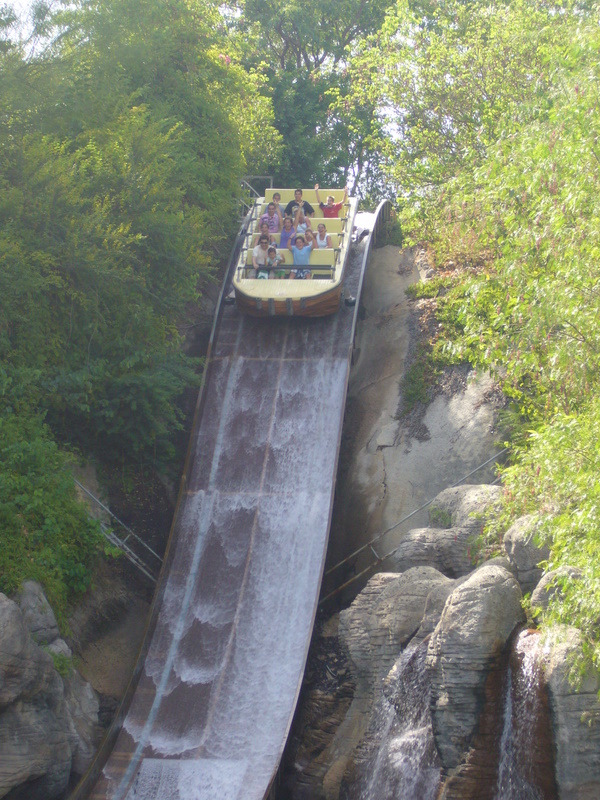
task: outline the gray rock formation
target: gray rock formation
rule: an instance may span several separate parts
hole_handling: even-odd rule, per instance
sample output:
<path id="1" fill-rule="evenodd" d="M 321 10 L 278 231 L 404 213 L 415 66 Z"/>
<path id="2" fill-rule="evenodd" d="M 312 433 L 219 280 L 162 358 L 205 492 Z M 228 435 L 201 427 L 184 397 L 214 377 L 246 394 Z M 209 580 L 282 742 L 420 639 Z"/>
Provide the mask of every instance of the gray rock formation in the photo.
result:
<path id="1" fill-rule="evenodd" d="M 76 738 L 66 706 L 62 679 L 54 669 L 52 658 L 32 642 L 19 607 L 4 595 L 0 593 L 0 797 L 22 784 L 28 784 L 27 794 L 28 800 L 49 800 L 61 794 L 67 786 L 71 769 L 71 757 Z"/>
<path id="2" fill-rule="evenodd" d="M 509 558 L 516 570 L 516 575 L 522 589 L 523 593 L 531 592 L 537 585 L 543 574 L 543 569 L 538 566 L 541 562 L 548 559 L 550 554 L 549 548 L 545 545 L 541 546 L 536 543 L 535 539 L 537 528 L 537 519 L 532 516 L 524 516 L 515 521 L 505 534 L 503 539 L 504 547 Z"/>
<path id="3" fill-rule="evenodd" d="M 34 641 L 40 645 L 49 644 L 59 637 L 59 631 L 57 621 L 50 605 L 47 600 L 39 583 L 30 580 L 23 583 L 17 599 L 18 604 L 21 610 L 26 625 Z"/>
<path id="4" fill-rule="evenodd" d="M 349 608 L 340 613 L 339 632 L 348 649 L 356 671 L 357 683 L 357 694 L 377 692 L 381 682 L 393 666 L 402 650 L 419 629 L 424 612 L 428 595 L 436 586 L 448 584 L 448 580 L 436 570 L 430 567 L 415 567 L 402 574 L 380 573 L 373 577 Z"/>
<path id="5" fill-rule="evenodd" d="M 89 683 L 83 679 L 74 668 L 63 680 L 65 697 L 68 711 L 76 737 L 74 744 L 72 756 L 72 771 L 79 776 L 83 775 L 94 757 L 101 735 L 101 730 L 98 723 L 99 707 L 98 696 Z"/>
<path id="6" fill-rule="evenodd" d="M 498 661 L 513 630 L 525 618 L 521 605 L 521 591 L 514 577 L 505 569 L 495 566 L 484 566 L 475 572 L 452 592 L 446 603 L 439 623 L 429 643 L 428 663 L 432 671 L 432 719 L 437 748 L 444 768 L 450 770 L 456 768 L 464 758 L 477 728 L 479 715 L 484 704 L 485 684 L 489 672 L 498 667 Z"/>
<path id="7" fill-rule="evenodd" d="M 473 562 L 471 556 L 471 552 L 476 536 L 472 528 L 438 528 L 431 527 L 413 529 L 406 534 L 390 559 L 392 569 L 402 572 L 413 567 L 422 566 L 431 566 L 450 578 L 456 578 L 469 574 L 473 569 Z"/>
<path id="8" fill-rule="evenodd" d="M 486 484 L 466 485 L 445 489 L 436 496 L 429 509 L 429 519 L 432 526 L 451 528 L 469 528 L 480 532 L 485 518 L 493 513 L 495 506 L 499 503 L 502 492 L 501 487 Z"/>
<path id="9" fill-rule="evenodd" d="M 50 800 L 61 795 L 67 787 L 73 764 L 80 774 L 89 764 L 97 743 L 98 701 L 93 691 L 74 670 L 63 680 L 56 670 L 51 654 L 34 642 L 30 634 L 30 627 L 40 639 L 47 642 L 47 649 L 63 655 L 71 654 L 68 646 L 58 636 L 58 627 L 53 640 L 49 641 L 56 621 L 40 587 L 31 581 L 18 598 L 25 608 L 24 614 L 15 602 L 0 593 L 0 797 L 16 792 L 28 800 Z"/>
<path id="10" fill-rule="evenodd" d="M 440 621 L 442 613 L 448 598 L 457 587 L 464 583 L 467 578 L 465 577 L 455 580 L 447 579 L 446 582 L 441 582 L 431 590 L 427 598 L 423 616 L 420 627 L 414 638 L 414 643 L 422 641 L 434 631 Z"/>
<path id="11" fill-rule="evenodd" d="M 600 675 L 594 670 L 588 670 L 578 685 L 573 685 L 568 678 L 573 656 L 581 653 L 581 635 L 576 629 L 557 629 L 546 662 L 546 673 L 554 731 L 556 754 L 555 770 L 560 800 L 597 800 L 600 796 L 600 704 L 598 697 L 600 686 Z"/>
<path id="12" fill-rule="evenodd" d="M 4 595 L 0 593 L 0 711 L 19 699 L 29 700 L 52 683 L 53 660 L 32 642 L 18 606 Z"/>
<path id="13" fill-rule="evenodd" d="M 561 591 L 561 583 L 565 580 L 571 580 L 579 578 L 582 574 L 579 569 L 567 566 L 563 566 L 546 574 L 541 579 L 532 593 L 531 598 L 531 608 L 545 610 L 548 606 L 549 601 L 556 593 Z"/>
<path id="14" fill-rule="evenodd" d="M 377 700 L 382 695 L 384 680 L 406 646 L 419 630 L 429 595 L 440 586 L 447 586 L 453 582 L 431 567 L 416 567 L 400 575 L 383 573 L 374 576 L 348 609 L 340 612 L 338 633 L 340 639 L 349 651 L 355 680 L 355 691 L 345 717 L 324 749 L 320 752 L 319 759 L 323 776 L 323 795 L 329 799 L 337 798 L 343 777 L 352 773 L 354 756 L 368 730 Z M 307 796 L 311 798 L 322 797 L 314 786 Z"/>

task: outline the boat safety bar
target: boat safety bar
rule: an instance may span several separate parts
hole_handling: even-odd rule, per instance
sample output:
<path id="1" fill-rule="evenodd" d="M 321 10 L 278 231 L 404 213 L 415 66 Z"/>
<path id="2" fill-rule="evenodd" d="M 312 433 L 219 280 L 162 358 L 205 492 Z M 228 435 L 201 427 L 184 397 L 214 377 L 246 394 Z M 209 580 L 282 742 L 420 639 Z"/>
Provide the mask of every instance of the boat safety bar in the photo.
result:
<path id="1" fill-rule="evenodd" d="M 319 604 L 323 604 L 373 569 L 375 565 L 384 561 L 391 556 L 399 549 L 400 545 L 384 555 L 378 555 L 373 546 L 377 542 L 384 538 L 389 533 L 434 502 L 434 497 L 379 534 L 368 542 L 325 571 L 325 576 L 330 575 L 357 556 L 366 551 L 370 551 L 375 556 L 375 560 L 364 569 L 339 586 L 324 597 L 320 599 Z M 509 448 L 505 448 L 485 461 L 448 488 L 455 488 L 481 469 L 499 458 L 507 452 Z M 490 485 L 497 484 L 500 478 L 496 478 Z"/>

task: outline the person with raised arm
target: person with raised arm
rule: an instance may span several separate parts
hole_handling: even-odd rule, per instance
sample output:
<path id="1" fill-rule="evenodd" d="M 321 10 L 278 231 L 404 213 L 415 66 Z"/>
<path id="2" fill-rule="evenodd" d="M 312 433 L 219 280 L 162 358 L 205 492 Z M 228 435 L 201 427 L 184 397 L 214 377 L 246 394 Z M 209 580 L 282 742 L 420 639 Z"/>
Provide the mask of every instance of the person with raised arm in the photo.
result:
<path id="1" fill-rule="evenodd" d="M 307 217 L 302 206 L 298 206 L 296 209 L 294 221 L 294 226 L 297 234 L 305 234 L 308 229 L 312 227 L 310 217 Z"/>
<path id="2" fill-rule="evenodd" d="M 348 193 L 347 184 L 344 188 L 344 196 L 342 202 L 338 203 L 335 203 L 335 199 L 331 194 L 326 197 L 327 203 L 323 203 L 320 198 L 319 191 L 319 184 L 315 184 L 315 190 L 318 204 L 322 211 L 325 218 L 336 218 L 339 216 L 339 212 L 347 201 Z"/>
<path id="3" fill-rule="evenodd" d="M 311 204 L 303 200 L 302 197 L 303 193 L 301 188 L 297 188 L 294 193 L 294 199 L 289 202 L 284 210 L 284 214 L 294 217 L 298 207 L 301 207 L 306 216 L 313 216 L 315 212 Z"/>
<path id="4" fill-rule="evenodd" d="M 313 243 L 307 244 L 306 243 L 303 235 L 296 235 L 295 246 L 288 242 L 288 249 L 293 253 L 293 263 L 294 267 L 300 267 L 300 269 L 291 269 L 289 279 L 306 279 L 311 277 L 311 270 L 304 267 L 308 267 L 310 260 L 310 254 L 313 248 Z"/>

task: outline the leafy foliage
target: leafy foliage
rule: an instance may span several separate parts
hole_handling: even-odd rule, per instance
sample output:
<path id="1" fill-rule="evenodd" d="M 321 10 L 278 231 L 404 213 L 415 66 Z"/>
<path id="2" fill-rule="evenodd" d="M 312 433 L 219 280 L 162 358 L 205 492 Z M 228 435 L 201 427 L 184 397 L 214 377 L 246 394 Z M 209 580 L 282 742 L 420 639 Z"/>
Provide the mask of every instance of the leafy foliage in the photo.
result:
<path id="1" fill-rule="evenodd" d="M 379 31 L 357 45 L 348 64 L 350 93 L 336 99 L 336 110 L 356 120 L 365 104 L 376 112 L 377 124 L 372 127 L 386 177 L 397 189 L 404 236 L 409 242 L 426 241 L 436 254 L 439 277 L 412 291 L 435 306 L 439 328 L 415 361 L 412 378 L 417 398 L 423 387 L 423 377 L 444 364 L 466 362 L 494 372 L 511 404 L 504 427 L 512 449 L 512 463 L 504 472 L 505 496 L 504 515 L 487 536 L 499 536 L 516 516 L 526 513 L 538 513 L 551 554 L 548 567 L 572 566 L 580 570 L 580 579 L 563 579 L 546 618 L 576 625 L 587 635 L 587 653 L 600 666 L 597 622 L 600 611 L 597 520 L 600 347 L 600 251 L 598 247 L 600 161 L 598 4 L 592 3 L 459 2 L 438 3 L 427 0 L 398 0 Z"/>
<path id="2" fill-rule="evenodd" d="M 577 625 L 587 636 L 587 654 L 600 666 L 600 643 L 596 635 L 600 598 L 598 575 L 598 462 L 600 315 L 598 288 L 600 255 L 596 242 L 600 212 L 598 186 L 600 180 L 598 72 L 599 37 L 596 8 L 570 13 L 542 6 L 510 3 L 485 9 L 478 4 L 454 5 L 456 24 L 445 26 L 439 17 L 422 31 L 432 52 L 418 52 L 413 63 L 406 44 L 398 75 L 414 64 L 414 79 L 407 97 L 397 97 L 395 108 L 404 103 L 402 138 L 390 137 L 390 153 L 396 148 L 396 180 L 410 177 L 409 197 L 417 202 L 404 208 L 404 229 L 413 240 L 425 236 L 434 243 L 442 266 L 448 259 L 461 266 L 447 290 L 434 296 L 443 329 L 432 350 L 435 363 L 466 361 L 493 371 L 511 402 L 509 429 L 513 454 L 511 466 L 504 471 L 505 513 L 496 534 L 522 513 L 537 513 L 542 521 L 542 536 L 552 549 L 548 569 L 571 566 L 581 570 L 581 578 L 564 578 L 546 619 Z M 462 123 L 443 127 L 460 112 Z M 505 57 L 487 61 L 497 47 Z M 546 15 L 543 27 L 532 23 L 538 15 Z M 460 28 L 465 15 L 477 24 Z"/>
<path id="3" fill-rule="evenodd" d="M 236 194 L 243 163 L 235 112 L 248 103 L 248 88 L 240 71 L 220 57 L 219 9 L 209 2 L 106 0 L 98 4 L 78 3 L 51 17 L 60 34 L 40 54 L 27 62 L 12 51 L 3 60 L 1 77 L 10 111 L 0 119 L 0 139 L 6 158 L 0 166 L 0 181 L 5 191 L 0 206 L 0 287 L 6 302 L 0 311 L 0 356 L 17 382 L 23 369 L 38 369 L 39 403 L 49 412 L 48 421 L 62 436 L 86 445 L 114 449 L 119 455 L 149 459 L 164 466 L 172 455 L 172 435 L 181 423 L 175 400 L 185 386 L 196 382 L 194 361 L 182 355 L 177 323 L 187 302 L 195 301 L 201 283 L 226 252 L 236 221 Z M 267 100 L 249 117 L 255 122 L 264 112 L 264 131 L 270 131 Z"/>
<path id="4" fill-rule="evenodd" d="M 365 3 L 361 0 L 329 0 L 316 4 L 270 0 L 244 0 L 234 5 L 240 14 L 231 16 L 231 30 L 236 39 L 238 56 L 246 68 L 264 75 L 263 92 L 269 91 L 273 102 L 275 125 L 280 134 L 283 147 L 278 163 L 271 164 L 277 184 L 305 186 L 315 182 L 327 185 L 343 185 L 349 181 L 366 191 L 366 177 L 373 178 L 378 158 L 371 144 L 374 117 L 373 108 L 365 107 L 351 119 L 344 111 L 344 99 L 350 91 L 347 59 L 362 37 L 377 30 L 392 0 Z"/>
<path id="5" fill-rule="evenodd" d="M 365 105 L 373 108 L 376 118 L 371 128 L 386 176 L 399 191 L 411 213 L 430 208 L 424 200 L 454 177 L 463 168 L 468 170 L 485 156 L 488 145 L 494 141 L 501 129 L 504 135 L 522 123 L 518 111 L 524 98 L 545 89 L 544 57 L 558 26 L 550 26 L 554 11 L 543 4 L 520 2 L 500 4 L 450 2 L 446 3 L 410 3 L 398 0 L 378 32 L 360 42 L 349 63 L 350 94 L 342 101 L 350 118 L 357 119 Z"/>
<path id="6" fill-rule="evenodd" d="M 600 463 L 598 444 L 600 433 L 600 405 L 592 401 L 587 408 L 581 409 L 577 415 L 557 414 L 549 424 L 532 433 L 517 463 L 506 471 L 504 477 L 507 512 L 514 516 L 524 513 L 537 513 L 541 520 L 541 537 L 552 549 L 547 567 L 551 570 L 564 566 L 570 566 L 572 578 L 566 574 L 559 579 L 558 588 L 546 617 L 548 621 L 576 625 L 587 634 L 584 652 L 594 663 L 596 667 L 600 667 L 600 644 L 597 633 L 599 603 L 600 525 L 600 485 L 598 478 Z"/>
<path id="7" fill-rule="evenodd" d="M 101 551 L 101 536 L 96 522 L 90 519 L 84 506 L 77 500 L 67 458 L 52 440 L 48 430 L 35 416 L 18 416 L 5 407 L 0 417 L 0 529 L 2 533 L 2 546 L 0 550 L 0 590 L 8 594 L 15 592 L 25 578 L 33 578 L 42 584 L 53 607 L 59 615 L 65 613 L 69 596 L 83 592 L 89 587 L 94 563 Z"/>
<path id="8" fill-rule="evenodd" d="M 149 465 L 163 471 L 173 468 L 174 439 L 183 422 L 178 399 L 184 389 L 198 384 L 198 361 L 183 354 L 179 323 L 228 252 L 236 226 L 239 180 L 249 159 L 277 158 L 278 138 L 268 96 L 254 100 L 262 79 L 232 63 L 219 5 L 209 0 L 83 0 L 71 4 L 35 5 L 31 42 L 20 42 L 11 13 L 1 16 L 0 81 L 3 104 L 0 120 L 0 282 L 0 406 L 2 591 L 13 591 L 24 576 L 42 580 L 55 606 L 63 609 L 70 595 L 87 589 L 98 546 L 95 530 L 71 493 L 68 461 L 52 437 L 68 448 L 78 446 L 106 460 Z M 258 128 L 271 144 L 264 149 L 257 138 L 246 135 Z"/>

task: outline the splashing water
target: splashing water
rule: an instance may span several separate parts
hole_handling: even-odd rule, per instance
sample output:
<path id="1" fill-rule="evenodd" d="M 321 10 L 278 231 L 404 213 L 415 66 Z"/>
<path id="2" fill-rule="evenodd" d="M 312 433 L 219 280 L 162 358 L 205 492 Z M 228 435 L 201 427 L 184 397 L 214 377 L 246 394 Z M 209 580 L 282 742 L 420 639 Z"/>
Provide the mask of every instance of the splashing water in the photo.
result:
<path id="1" fill-rule="evenodd" d="M 397 800 L 434 800 L 440 784 L 440 764 L 433 737 L 429 707 L 430 681 L 425 665 L 427 642 L 416 646 L 407 648 L 388 677 L 385 693 L 378 702 L 374 722 L 371 727 L 371 740 L 376 751 L 363 763 L 353 796 L 359 800 L 381 800 L 388 797 Z"/>
<path id="2" fill-rule="evenodd" d="M 500 746 L 499 767 L 496 800 L 543 800 L 546 796 L 538 784 L 535 761 L 533 755 L 538 747 L 538 728 L 544 714 L 544 710 L 540 688 L 542 684 L 542 665 L 539 637 L 524 630 L 516 639 L 514 650 L 516 665 L 509 667 L 506 683 L 503 728 Z"/>

